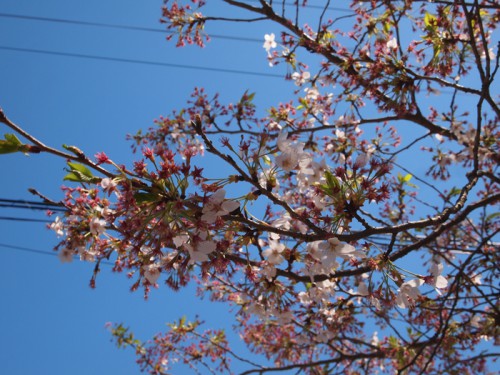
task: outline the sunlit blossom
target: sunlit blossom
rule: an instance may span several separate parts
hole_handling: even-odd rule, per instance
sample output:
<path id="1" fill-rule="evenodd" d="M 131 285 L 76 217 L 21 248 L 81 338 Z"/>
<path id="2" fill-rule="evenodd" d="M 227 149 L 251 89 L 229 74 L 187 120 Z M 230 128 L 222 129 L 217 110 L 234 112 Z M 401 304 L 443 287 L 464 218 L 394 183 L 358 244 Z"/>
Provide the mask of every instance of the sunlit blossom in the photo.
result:
<path id="1" fill-rule="evenodd" d="M 199 232 L 193 239 L 192 237 L 190 242 L 183 245 L 189 253 L 190 257 L 190 263 L 200 262 L 204 262 L 209 260 L 208 255 L 216 250 L 216 243 L 211 240 L 207 240 L 208 235 L 207 232 Z"/>
<path id="2" fill-rule="evenodd" d="M 235 201 L 225 199 L 225 195 L 226 193 L 224 189 L 220 189 L 208 199 L 208 202 L 204 206 L 202 210 L 203 215 L 202 215 L 201 219 L 206 222 L 210 224 L 214 223 L 219 217 L 226 215 L 235 210 L 239 207 L 239 203 Z"/>
<path id="3" fill-rule="evenodd" d="M 286 247 L 285 245 L 275 240 L 270 240 L 269 243 L 269 247 L 261 253 L 266 258 L 268 262 L 272 264 L 277 265 L 281 263 L 285 260 L 284 256 L 282 254 Z"/>
<path id="4" fill-rule="evenodd" d="M 273 33 L 269 34 L 265 34 L 264 38 L 265 40 L 263 47 L 266 51 L 266 52 L 270 53 L 270 50 L 276 48 L 277 46 L 277 44 L 275 40 L 275 34 Z"/>
<path id="5" fill-rule="evenodd" d="M 415 302 L 420 295 L 419 287 L 425 282 L 421 279 L 414 279 L 403 283 L 400 287 L 396 299 L 396 303 L 398 307 L 403 308 L 408 308 L 414 306 Z"/>
<path id="6" fill-rule="evenodd" d="M 159 267 L 157 264 L 151 264 L 143 266 L 144 274 L 144 276 L 150 284 L 155 284 L 160 276 L 161 274 Z"/>
<path id="7" fill-rule="evenodd" d="M 301 86 L 309 80 L 311 76 L 310 72 L 306 71 L 301 73 L 297 72 L 294 72 L 291 77 L 295 82 L 295 83 L 297 86 Z"/>
<path id="8" fill-rule="evenodd" d="M 106 221 L 98 218 L 97 217 L 93 217 L 90 221 L 89 226 L 90 231 L 94 236 L 98 236 L 105 232 Z"/>
<path id="9" fill-rule="evenodd" d="M 386 43 L 386 47 L 390 50 L 396 50 L 398 47 L 397 39 L 396 38 L 392 38 Z"/>
<path id="10" fill-rule="evenodd" d="M 54 222 L 50 224 L 50 229 L 54 230 L 57 236 L 60 237 L 64 235 L 64 229 L 63 231 L 64 225 L 59 216 L 56 216 L 56 217 Z"/>

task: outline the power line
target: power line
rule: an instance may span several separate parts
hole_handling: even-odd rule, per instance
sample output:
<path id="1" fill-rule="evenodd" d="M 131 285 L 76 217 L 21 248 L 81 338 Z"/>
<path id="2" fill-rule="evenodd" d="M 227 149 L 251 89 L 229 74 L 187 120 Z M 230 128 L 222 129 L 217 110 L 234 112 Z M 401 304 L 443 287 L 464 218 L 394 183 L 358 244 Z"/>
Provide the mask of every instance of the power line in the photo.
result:
<path id="1" fill-rule="evenodd" d="M 48 17 L 26 15 L 0 12 L 0 17 L 25 20 L 46 22 L 68 24 L 84 26 L 107 28 L 127 30 L 135 31 L 150 32 L 168 34 L 172 34 L 175 32 L 164 29 L 138 26 L 90 21 L 85 21 L 72 19 Z M 212 34 L 208 35 L 212 38 L 231 40 L 262 43 L 262 39 L 234 36 L 219 34 Z M 352 13 L 352 11 L 348 9 L 335 7 L 328 7 L 327 10 L 334 11 L 338 11 L 348 13 Z M 324 9 L 324 6 L 312 5 L 307 5 L 306 8 L 317 9 Z M 294 4 L 286 3 L 284 5 L 292 6 Z M 249 0 L 253 2 L 258 2 L 254 0 Z"/>
<path id="2" fill-rule="evenodd" d="M 44 255 L 57 256 L 57 252 L 50 252 L 42 250 L 25 247 L 3 243 L 0 243 L 0 247 L 16 250 L 34 253 L 40 254 Z"/>
<path id="3" fill-rule="evenodd" d="M 136 31 L 150 32 L 168 34 L 174 34 L 174 32 L 169 30 L 157 28 L 144 27 L 109 23 L 95 22 L 58 18 L 34 16 L 5 13 L 0 13 L 0 17 L 36 21 L 67 24 L 95 27 L 118 29 Z M 236 36 L 232 36 L 219 34 L 209 34 L 210 38 L 222 39 L 249 42 L 254 42 L 263 43 L 263 39 L 252 38 Z"/>
<path id="4" fill-rule="evenodd" d="M 314 5 L 308 4 L 304 6 L 299 6 L 300 8 L 304 8 L 319 9 L 323 10 L 325 9 L 331 11 L 336 11 L 347 12 L 352 13 L 352 10 L 344 8 L 332 7 L 327 7 L 319 5 Z M 282 2 L 278 4 L 281 5 L 294 7 L 297 5 L 293 3 Z M 247 0 L 248 2 L 259 3 L 260 3 L 260 0 Z"/>
<path id="5" fill-rule="evenodd" d="M 61 212 L 65 212 L 66 210 L 67 209 L 61 208 L 56 208 L 51 206 L 47 207 L 33 207 L 29 205 L 13 204 L 8 204 L 0 203 L 0 208 L 9 208 L 20 209 L 35 210 L 48 211 L 46 210 Z"/>
<path id="6" fill-rule="evenodd" d="M 34 210 L 49 210 L 54 211 L 65 212 L 67 209 L 56 204 L 47 202 L 33 201 L 17 199 L 10 199 L 0 198 L 0 208 L 16 208 Z"/>
<path id="7" fill-rule="evenodd" d="M 14 250 L 21 251 L 38 254 L 40 255 L 53 256 L 58 256 L 58 252 L 51 252 L 43 250 L 26 247 L 7 244 L 5 243 L 0 243 L 0 247 L 1 247 Z M 106 264 L 104 265 L 114 266 L 114 263 L 107 261 L 101 261 L 100 264 Z M 79 258 L 76 256 L 72 258 L 76 260 Z"/>
<path id="8" fill-rule="evenodd" d="M 0 216 L 0 220 L 9 221 L 13 221 L 32 222 L 37 222 L 52 223 L 53 221 L 54 220 L 42 219 L 23 218 L 18 217 Z"/>
<path id="9" fill-rule="evenodd" d="M 175 68 L 178 68 L 194 70 L 200 70 L 224 73 L 238 74 L 264 77 L 281 78 L 285 77 L 279 74 L 260 72 L 231 69 L 209 67 L 193 65 L 168 63 L 143 60 L 132 59 L 111 57 L 95 55 L 91 55 L 76 53 L 62 52 L 36 49 L 5 46 L 0 46 L 0 50 L 40 54 L 87 59 L 135 64 Z"/>

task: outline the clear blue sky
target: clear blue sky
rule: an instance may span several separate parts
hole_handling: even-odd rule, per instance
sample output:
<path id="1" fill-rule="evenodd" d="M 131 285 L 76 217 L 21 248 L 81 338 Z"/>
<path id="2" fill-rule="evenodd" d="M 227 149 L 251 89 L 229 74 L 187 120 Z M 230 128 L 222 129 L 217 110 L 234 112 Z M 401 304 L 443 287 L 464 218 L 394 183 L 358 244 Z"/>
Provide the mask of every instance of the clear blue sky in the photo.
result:
<path id="1" fill-rule="evenodd" d="M 153 292 L 149 301 L 144 301 L 141 293 L 129 293 L 131 282 L 122 274 L 113 274 L 105 266 L 94 291 L 87 287 L 94 265 L 77 262 L 61 265 L 57 257 L 36 254 L 6 247 L 12 245 L 50 252 L 58 240 L 43 224 L 6 221 L 0 221 L 0 253 L 2 257 L 0 273 L 1 316 L 0 373 L 14 375 L 139 374 L 133 351 L 118 350 L 110 341 L 110 336 L 103 326 L 107 322 L 125 322 L 144 340 L 165 327 L 164 323 L 178 318 L 184 313 L 191 317 L 198 313 L 213 327 L 227 327 L 231 319 L 224 306 L 197 301 L 191 291 L 175 294 L 163 288 Z M 222 100 L 234 101 L 247 89 L 257 92 L 256 103 L 276 103 L 287 98 L 291 83 L 275 78 L 60 56 L 0 49 L 0 105 L 12 120 L 48 144 L 58 147 L 62 144 L 79 145 L 89 156 L 103 150 L 116 161 L 131 161 L 130 145 L 124 135 L 151 126 L 154 119 L 184 105 L 194 86 L 206 87 L 209 93 L 222 92 Z M 0 47 L 30 49 L 177 64 L 272 73 L 281 71 L 268 67 L 262 45 L 264 33 L 279 31 L 261 25 L 233 28 L 236 36 L 259 38 L 262 42 L 246 42 L 215 39 L 203 50 L 192 48 L 176 49 L 173 43 L 165 43 L 165 34 L 0 17 Z M 0 0 L 0 13 L 159 28 L 161 1 L 91 0 L 80 2 L 57 0 Z M 26 191 L 30 186 L 56 199 L 63 197 L 59 189 L 62 184 L 64 161 L 50 156 L 14 154 L 0 157 L 1 174 L 0 198 L 19 199 L 35 199 Z M 36 212 L 0 209 L 0 215 L 45 219 L 44 215 Z M 230 36 L 227 25 L 214 25 L 213 32 Z"/>

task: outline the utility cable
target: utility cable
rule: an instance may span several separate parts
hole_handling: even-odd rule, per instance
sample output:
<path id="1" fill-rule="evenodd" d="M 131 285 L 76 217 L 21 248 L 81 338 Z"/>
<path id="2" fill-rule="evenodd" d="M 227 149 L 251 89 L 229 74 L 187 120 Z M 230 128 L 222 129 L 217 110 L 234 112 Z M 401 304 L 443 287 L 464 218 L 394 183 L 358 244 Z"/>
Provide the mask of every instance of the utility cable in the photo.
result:
<path id="1" fill-rule="evenodd" d="M 0 220 L 7 221 L 13 221 L 32 222 L 38 222 L 49 223 L 53 223 L 53 220 L 43 219 L 36 219 L 28 218 L 14 217 L 4 216 L 0 216 Z"/>
<path id="2" fill-rule="evenodd" d="M 238 70 L 234 69 L 217 68 L 193 65 L 168 63 L 134 59 L 110 57 L 104 56 L 75 53 L 53 51 L 37 49 L 12 47 L 0 45 L 0 50 L 6 50 L 10 51 L 30 53 L 69 57 L 116 62 L 147 65 L 154 66 L 185 69 L 211 71 L 215 72 L 237 74 L 276 78 L 283 78 L 285 75 L 279 74 L 251 71 Z"/>
<path id="3" fill-rule="evenodd" d="M 14 250 L 27 252 L 34 253 L 42 255 L 51 256 L 58 256 L 58 252 L 51 252 L 27 247 L 12 245 L 4 243 L 0 243 L 0 247 L 1 247 Z M 100 264 L 106 264 L 104 265 L 114 266 L 114 263 L 107 261 L 101 261 Z M 77 260 L 79 256 L 75 256 L 73 259 Z"/>
<path id="4" fill-rule="evenodd" d="M 96 27 L 118 29 L 135 31 L 152 32 L 166 34 L 174 34 L 174 32 L 165 29 L 145 27 L 125 25 L 108 23 L 83 21 L 59 18 L 35 16 L 5 13 L 0 13 L 0 17 L 7 18 L 46 22 L 55 23 L 70 24 L 74 25 Z M 219 34 L 209 34 L 210 38 L 231 40 L 247 42 L 254 42 L 263 43 L 263 39 L 252 38 L 236 36 L 232 36 Z"/>
<path id="5" fill-rule="evenodd" d="M 99 22 L 95 22 L 70 19 L 27 15 L 0 12 L 0 17 L 7 18 L 56 23 L 68 24 L 84 26 L 107 28 L 127 30 L 135 31 L 150 32 L 168 34 L 173 34 L 174 32 L 165 29 L 146 27 L 128 25 L 118 24 Z M 263 39 L 252 38 L 237 36 L 233 36 L 218 34 L 209 34 L 210 38 L 222 39 L 249 42 L 263 43 Z M 352 11 L 348 9 L 330 7 L 326 10 L 345 12 L 348 13 L 352 13 Z M 307 5 L 306 8 L 324 9 L 324 6 L 311 5 Z M 284 5 L 294 5 L 285 3 Z"/>
<path id="6" fill-rule="evenodd" d="M 65 212 L 66 210 L 65 208 L 55 204 L 47 202 L 31 201 L 27 200 L 15 199 L 10 199 L 0 198 L 0 208 L 13 208 L 35 210 L 41 210 L 45 211 L 48 210 L 52 211 Z"/>

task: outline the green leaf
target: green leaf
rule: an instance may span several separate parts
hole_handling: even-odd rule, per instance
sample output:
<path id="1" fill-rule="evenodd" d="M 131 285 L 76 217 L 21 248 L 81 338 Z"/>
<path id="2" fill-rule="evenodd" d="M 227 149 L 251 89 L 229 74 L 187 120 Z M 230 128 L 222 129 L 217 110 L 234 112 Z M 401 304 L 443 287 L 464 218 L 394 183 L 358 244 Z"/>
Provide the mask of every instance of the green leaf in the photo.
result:
<path id="1" fill-rule="evenodd" d="M 20 146 L 22 145 L 22 143 L 17 137 L 15 134 L 5 134 L 4 137 L 6 140 L 12 144 L 14 144 Z"/>
<path id="2" fill-rule="evenodd" d="M 77 182 L 82 182 L 81 178 L 79 176 L 72 172 L 69 172 L 63 179 L 63 180 Z"/>
<path id="3" fill-rule="evenodd" d="M 398 177 L 398 182 L 401 184 L 406 184 L 411 180 L 413 176 L 411 174 L 407 174 L 404 176 L 399 173 L 398 174 L 397 179 Z"/>
<path id="4" fill-rule="evenodd" d="M 81 151 L 78 147 L 74 146 L 67 145 L 63 144 L 62 147 L 67 150 L 71 152 L 80 157 L 83 157 L 84 155 L 83 151 Z"/>
<path id="5" fill-rule="evenodd" d="M 92 173 L 85 165 L 77 163 L 71 162 L 66 163 L 68 164 L 73 172 L 79 172 L 83 175 L 89 178 L 93 178 L 94 177 Z"/>
<path id="6" fill-rule="evenodd" d="M 496 212 L 496 213 L 491 214 L 487 216 L 485 220 L 488 221 L 489 221 L 499 216 L 500 216 L 500 212 Z"/>
<path id="7" fill-rule="evenodd" d="M 325 176 L 328 187 L 334 191 L 336 191 L 340 189 L 340 184 L 337 178 L 329 171 L 325 171 Z"/>
<path id="8" fill-rule="evenodd" d="M 134 194 L 134 198 L 138 204 L 144 203 L 147 202 L 154 202 L 158 200 L 158 195 L 153 193 L 150 193 L 138 192 Z"/>
<path id="9" fill-rule="evenodd" d="M 424 23 L 427 29 L 431 30 L 435 30 L 437 25 L 436 22 L 437 20 L 435 16 L 430 13 L 426 12 L 425 16 L 424 17 Z"/>
<path id="10" fill-rule="evenodd" d="M 64 180 L 83 183 L 99 183 L 101 180 L 101 178 L 93 176 L 91 172 L 84 166 L 80 164 L 68 162 L 68 164 L 71 168 L 70 172 L 62 179 Z"/>
<path id="11" fill-rule="evenodd" d="M 0 154 L 4 154 L 17 152 L 21 151 L 26 153 L 26 149 L 20 140 L 13 134 L 5 134 L 4 136 L 4 140 L 0 140 Z"/>
<path id="12" fill-rule="evenodd" d="M 448 194 L 449 197 L 455 196 L 460 194 L 461 193 L 461 189 L 457 187 L 453 187 Z"/>

